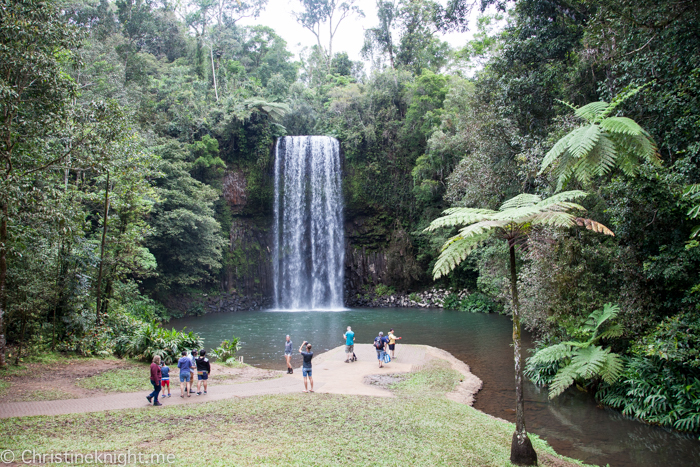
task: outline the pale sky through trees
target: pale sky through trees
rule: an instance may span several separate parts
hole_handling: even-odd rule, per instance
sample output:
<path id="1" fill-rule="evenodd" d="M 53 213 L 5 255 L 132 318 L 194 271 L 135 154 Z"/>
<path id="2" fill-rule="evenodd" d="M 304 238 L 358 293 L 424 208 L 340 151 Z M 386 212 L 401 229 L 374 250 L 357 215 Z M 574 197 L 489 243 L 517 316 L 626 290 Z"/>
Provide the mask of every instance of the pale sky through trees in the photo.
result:
<path id="1" fill-rule="evenodd" d="M 252 25 L 259 24 L 271 27 L 287 42 L 289 50 L 297 57 L 304 47 L 311 47 L 316 44 L 316 39 L 311 32 L 305 29 L 297 23 L 292 11 L 300 11 L 302 7 L 298 0 L 270 0 L 264 12 L 257 18 L 245 18 L 238 23 L 242 25 Z M 352 60 L 362 60 L 360 53 L 364 40 L 364 29 L 372 27 L 378 24 L 375 0 L 359 0 L 355 3 L 365 14 L 364 18 L 349 17 L 344 20 L 341 24 L 334 40 L 334 53 L 346 51 Z M 471 15 L 469 32 L 463 33 L 451 33 L 440 37 L 445 40 L 453 47 L 462 47 L 471 39 L 475 28 L 474 25 L 479 12 L 477 6 Z M 323 39 L 327 43 L 327 34 Z"/>

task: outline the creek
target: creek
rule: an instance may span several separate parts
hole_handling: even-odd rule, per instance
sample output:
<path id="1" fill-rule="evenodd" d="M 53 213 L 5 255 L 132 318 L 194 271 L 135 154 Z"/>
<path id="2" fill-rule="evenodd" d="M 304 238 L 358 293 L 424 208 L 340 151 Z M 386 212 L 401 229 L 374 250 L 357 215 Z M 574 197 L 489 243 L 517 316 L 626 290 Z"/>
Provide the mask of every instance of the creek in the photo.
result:
<path id="1" fill-rule="evenodd" d="M 395 309 L 353 309 L 336 312 L 311 311 L 284 312 L 262 311 L 213 314 L 173 321 L 174 328 L 195 331 L 203 337 L 208 349 L 233 336 L 241 338 L 242 347 L 239 353 L 247 364 L 266 368 L 281 369 L 286 367 L 282 356 L 284 336 L 289 333 L 296 347 L 306 340 L 312 343 L 314 351 L 319 353 L 344 344 L 342 334 L 348 325 L 352 326 L 358 343 L 371 343 L 378 332 L 394 328 L 397 336 L 404 337 L 397 346 L 396 357 L 401 358 L 401 344 L 427 344 L 444 349 L 469 365 L 472 372 L 485 382 L 477 396 L 475 408 L 504 419 L 514 422 L 514 376 L 511 341 L 512 327 L 509 318 L 494 314 L 476 314 L 436 309 Z M 528 382 L 525 387 L 527 429 L 547 440 L 558 453 L 590 463 L 615 467 L 700 466 L 700 443 L 696 435 L 685 435 L 632 420 L 613 410 L 598 407 L 590 394 L 571 389 L 550 402 L 546 391 Z M 523 341 L 526 348 L 532 346 L 531 337 L 524 332 Z M 295 354 L 295 366 L 302 364 Z"/>

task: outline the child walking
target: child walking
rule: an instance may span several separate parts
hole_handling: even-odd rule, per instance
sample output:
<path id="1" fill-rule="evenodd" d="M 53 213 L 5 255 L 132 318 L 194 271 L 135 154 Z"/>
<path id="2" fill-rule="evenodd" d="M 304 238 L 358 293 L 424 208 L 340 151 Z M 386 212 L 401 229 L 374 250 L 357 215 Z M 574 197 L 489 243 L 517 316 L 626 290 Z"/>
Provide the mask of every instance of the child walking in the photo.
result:
<path id="1" fill-rule="evenodd" d="M 171 397 L 170 384 L 169 371 L 170 369 L 164 361 L 161 361 L 161 372 L 162 376 L 161 381 L 161 386 L 162 396 L 165 397 L 165 389 L 167 386 L 167 397 Z"/>

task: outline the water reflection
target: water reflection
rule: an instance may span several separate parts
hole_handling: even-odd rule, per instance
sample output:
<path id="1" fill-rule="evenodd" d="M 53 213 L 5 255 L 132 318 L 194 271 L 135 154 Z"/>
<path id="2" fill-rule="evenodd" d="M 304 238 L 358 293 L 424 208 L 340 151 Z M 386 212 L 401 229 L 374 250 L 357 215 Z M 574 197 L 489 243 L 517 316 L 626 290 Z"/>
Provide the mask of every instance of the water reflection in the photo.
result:
<path id="1" fill-rule="evenodd" d="M 294 343 L 300 345 L 303 340 L 310 341 L 318 353 L 343 344 L 342 333 L 349 324 L 356 333 L 357 343 L 371 343 L 378 332 L 394 328 L 403 339 L 399 343 L 432 345 L 448 351 L 469 364 L 473 372 L 484 381 L 484 387 L 477 396 L 475 407 L 485 412 L 514 422 L 514 374 L 510 341 L 512 332 L 511 322 L 503 316 L 420 309 L 353 309 L 343 312 L 248 312 L 210 315 L 180 320 L 173 323 L 176 328 L 186 327 L 199 333 L 205 338 L 207 346 L 216 346 L 221 341 L 235 335 L 243 341 L 241 354 L 248 364 L 284 370 L 283 347 L 284 335 L 290 334 Z M 687 436 L 627 419 L 618 412 L 597 407 L 591 395 L 573 389 L 550 402 L 545 391 L 529 383 L 525 387 L 527 428 L 547 440 L 557 452 L 591 463 L 619 467 L 691 466 L 700 464 L 700 443 L 695 436 Z M 531 346 L 530 336 L 524 333 L 523 342 L 525 347 Z M 294 364 L 302 364 L 296 354 Z M 398 345 L 397 356 L 401 355 Z"/>

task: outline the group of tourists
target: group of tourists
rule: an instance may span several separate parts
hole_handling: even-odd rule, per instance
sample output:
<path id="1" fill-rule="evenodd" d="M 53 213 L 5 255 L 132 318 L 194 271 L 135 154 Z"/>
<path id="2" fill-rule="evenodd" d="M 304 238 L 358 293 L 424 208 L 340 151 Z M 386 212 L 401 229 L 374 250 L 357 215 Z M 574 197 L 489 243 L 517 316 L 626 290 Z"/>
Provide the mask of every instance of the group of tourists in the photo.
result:
<path id="1" fill-rule="evenodd" d="M 393 359 L 395 359 L 395 349 L 396 341 L 402 338 L 397 336 L 396 338 L 393 327 L 389 332 L 387 336 L 384 336 L 384 333 L 380 331 L 378 335 L 374 340 L 374 345 L 377 355 L 379 367 L 382 368 L 384 363 L 388 363 Z M 391 354 L 387 353 L 387 349 Z"/>
<path id="2" fill-rule="evenodd" d="M 386 337 L 382 331 L 374 340 L 374 346 L 376 350 L 380 368 L 386 363 L 395 358 L 395 349 L 396 341 L 402 339 L 394 334 L 394 330 L 392 327 Z M 298 350 L 303 359 L 302 368 L 302 374 L 304 382 L 304 392 L 313 392 L 312 361 L 314 355 L 312 351 L 312 345 L 305 340 Z M 345 363 L 350 363 L 358 360 L 354 350 L 355 338 L 355 334 L 352 330 L 351 326 L 347 326 L 346 332 L 342 335 L 345 340 L 345 350 L 346 358 Z M 293 373 L 292 362 L 291 364 L 293 344 L 291 340 L 290 335 L 286 335 L 284 355 L 286 362 L 288 375 Z"/>
<path id="3" fill-rule="evenodd" d="M 194 393 L 197 395 L 206 395 L 208 387 L 208 377 L 211 372 L 211 365 L 206 355 L 206 351 L 203 349 L 198 351 L 193 349 L 189 354 L 185 349 L 181 353 L 181 357 L 178 361 L 177 366 L 179 374 L 181 394 L 180 398 L 189 397 Z M 162 405 L 158 398 L 161 391 L 163 391 L 162 399 L 166 397 L 165 390 L 167 387 L 167 397 L 171 397 L 169 368 L 165 362 L 161 360 L 161 356 L 155 355 L 150 367 L 150 381 L 154 388 L 153 392 L 146 397 L 149 402 L 156 406 Z M 197 389 L 196 392 L 192 386 L 194 379 L 193 374 L 197 373 Z"/>

